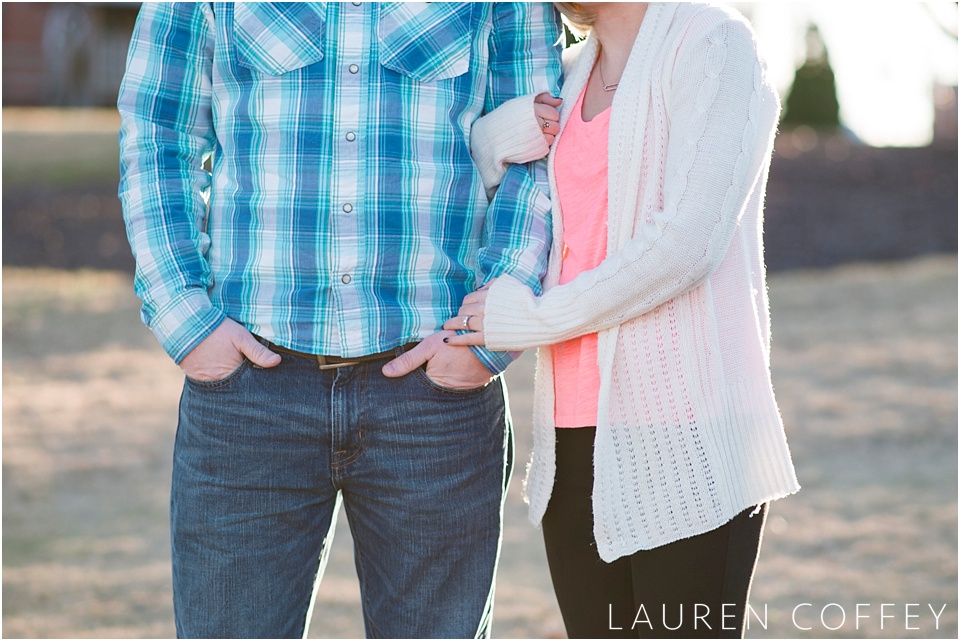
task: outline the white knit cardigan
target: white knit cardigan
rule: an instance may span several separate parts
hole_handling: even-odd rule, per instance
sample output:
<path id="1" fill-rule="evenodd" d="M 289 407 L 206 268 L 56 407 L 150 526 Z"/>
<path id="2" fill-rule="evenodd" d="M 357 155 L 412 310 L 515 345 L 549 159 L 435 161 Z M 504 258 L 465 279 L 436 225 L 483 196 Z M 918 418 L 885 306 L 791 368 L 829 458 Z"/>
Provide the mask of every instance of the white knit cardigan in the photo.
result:
<path id="1" fill-rule="evenodd" d="M 600 393 L 594 460 L 594 533 L 600 556 L 607 561 L 715 529 L 747 508 L 799 490 L 769 375 L 769 317 L 762 244 L 762 211 L 765 186 L 780 104 L 764 73 L 750 26 L 738 15 L 709 5 L 650 3 L 613 101 L 609 135 L 608 253 L 601 265 L 558 287 L 563 230 L 559 204 L 554 200 L 552 253 L 541 297 L 507 275 L 491 287 L 485 307 L 485 343 L 498 351 L 545 346 L 588 333 L 599 332 Z M 554 394 L 550 347 L 539 349 L 535 387 L 534 446 L 526 483 L 531 521 L 539 525 L 551 495 L 555 471 Z M 570 112 L 588 79 L 598 52 L 597 40 L 590 38 L 565 52 L 559 141 Z M 490 119 L 474 132 L 474 147 L 503 144 L 492 132 L 509 130 Z M 551 191 L 557 194 L 552 154 L 548 162 Z"/>

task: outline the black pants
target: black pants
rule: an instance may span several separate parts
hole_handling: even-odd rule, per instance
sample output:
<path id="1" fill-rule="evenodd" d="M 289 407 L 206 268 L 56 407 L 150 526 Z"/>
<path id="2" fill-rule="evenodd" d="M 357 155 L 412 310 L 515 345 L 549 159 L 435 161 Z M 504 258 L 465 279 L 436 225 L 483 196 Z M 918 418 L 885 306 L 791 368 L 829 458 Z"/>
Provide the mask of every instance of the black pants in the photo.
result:
<path id="1" fill-rule="evenodd" d="M 551 576 L 569 638 L 738 638 L 743 636 L 744 615 L 766 515 L 766 505 L 751 518 L 752 507 L 713 531 L 648 550 L 642 550 L 608 564 L 600 559 L 593 534 L 592 501 L 594 428 L 557 429 L 557 473 L 551 498 L 543 520 L 543 531 Z"/>

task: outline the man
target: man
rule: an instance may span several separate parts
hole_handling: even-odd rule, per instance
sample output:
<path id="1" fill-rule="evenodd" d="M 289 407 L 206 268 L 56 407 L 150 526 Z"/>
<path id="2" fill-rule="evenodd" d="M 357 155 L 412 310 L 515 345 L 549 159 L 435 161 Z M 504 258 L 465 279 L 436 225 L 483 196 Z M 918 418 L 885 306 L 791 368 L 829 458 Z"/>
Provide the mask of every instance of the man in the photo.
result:
<path id="1" fill-rule="evenodd" d="M 548 4 L 353 3 L 146 4 L 135 29 L 118 104 L 122 116 L 120 196 L 137 265 L 136 282 L 144 320 L 186 375 L 175 449 L 171 509 L 175 612 L 179 637 L 290 637 L 304 634 L 341 500 L 350 519 L 368 637 L 467 637 L 489 635 L 503 498 L 510 473 L 512 439 L 500 376 L 511 355 L 444 345 L 441 327 L 467 292 L 506 272 L 538 288 L 549 244 L 549 203 L 527 166 L 511 165 L 490 205 L 469 152 L 469 127 L 481 114 L 521 94 L 558 91 L 560 22 Z M 411 350 L 428 363 L 410 375 L 388 377 L 381 372 L 388 361 Z"/>

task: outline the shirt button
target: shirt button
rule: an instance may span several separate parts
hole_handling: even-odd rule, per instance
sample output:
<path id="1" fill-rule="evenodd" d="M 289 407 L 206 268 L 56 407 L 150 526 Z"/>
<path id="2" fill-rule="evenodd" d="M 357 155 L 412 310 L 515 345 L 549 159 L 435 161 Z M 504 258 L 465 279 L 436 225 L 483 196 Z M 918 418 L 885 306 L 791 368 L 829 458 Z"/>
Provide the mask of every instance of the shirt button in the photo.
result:
<path id="1" fill-rule="evenodd" d="M 347 274 L 346 274 L 342 276 L 341 281 L 344 284 L 349 284 L 352 280 L 351 276 Z"/>
<path id="2" fill-rule="evenodd" d="M 351 203 L 346 203 L 342 206 L 342 210 L 346 213 L 349 213 L 353 211 L 353 207 Z"/>
<path id="3" fill-rule="evenodd" d="M 358 7 L 360 7 L 362 4 L 362 2 L 352 2 L 353 6 Z"/>
<path id="4" fill-rule="evenodd" d="M 346 140 L 351 142 L 355 140 L 357 135 L 353 132 L 348 132 L 345 136 Z"/>
<path id="5" fill-rule="evenodd" d="M 355 64 L 351 64 L 350 66 L 349 64 L 348 71 L 352 74 L 357 74 L 359 71 L 359 66 Z"/>

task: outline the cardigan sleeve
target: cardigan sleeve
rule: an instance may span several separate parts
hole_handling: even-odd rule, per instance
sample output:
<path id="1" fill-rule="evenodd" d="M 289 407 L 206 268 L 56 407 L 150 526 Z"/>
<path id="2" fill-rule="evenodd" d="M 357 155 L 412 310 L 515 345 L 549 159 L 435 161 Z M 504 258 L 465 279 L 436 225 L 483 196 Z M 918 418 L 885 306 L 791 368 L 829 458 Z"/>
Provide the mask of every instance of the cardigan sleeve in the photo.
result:
<path id="1" fill-rule="evenodd" d="M 534 99 L 537 94 L 528 94 L 507 101 L 474 122 L 471 129 L 470 140 L 471 153 L 488 194 L 500 184 L 509 164 L 522 164 L 543 158 L 550 150 L 540 129 L 534 110 Z"/>
<path id="2" fill-rule="evenodd" d="M 538 94 L 527 94 L 507 101 L 475 121 L 471 127 L 470 140 L 471 155 L 481 175 L 481 179 L 489 197 L 502 181 L 510 164 L 523 164 L 544 158 L 550 151 L 534 109 L 534 100 Z M 582 41 L 563 50 L 562 54 L 564 81 L 564 88 L 570 79 L 568 73 L 577 57 L 582 53 L 588 41 Z"/>
<path id="3" fill-rule="evenodd" d="M 688 32 L 678 52 L 664 91 L 670 130 L 664 170 L 663 208 L 638 221 L 632 238 L 594 269 L 583 273 L 567 284 L 552 288 L 539 297 L 507 276 L 495 282 L 488 293 L 484 314 L 486 344 L 493 349 L 523 349 L 552 343 L 613 327 L 649 311 L 702 283 L 721 263 L 752 192 L 763 185 L 780 107 L 776 92 L 766 82 L 751 31 L 744 23 L 728 20 L 694 35 Z"/>

